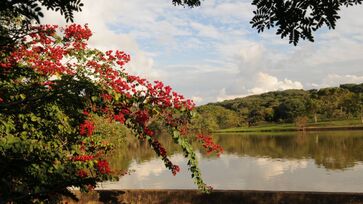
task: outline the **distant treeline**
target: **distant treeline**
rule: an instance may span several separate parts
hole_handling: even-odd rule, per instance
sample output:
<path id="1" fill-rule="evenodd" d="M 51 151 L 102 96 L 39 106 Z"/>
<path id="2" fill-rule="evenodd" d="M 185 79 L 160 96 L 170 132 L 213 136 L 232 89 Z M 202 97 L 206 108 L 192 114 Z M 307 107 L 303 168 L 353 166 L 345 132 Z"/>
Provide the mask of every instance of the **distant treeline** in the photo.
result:
<path id="1" fill-rule="evenodd" d="M 210 103 L 197 108 L 199 115 L 194 124 L 203 130 L 214 130 L 234 127 L 251 126 L 256 124 L 269 122 L 286 123 L 294 122 L 298 117 L 307 117 L 310 122 L 317 122 L 323 120 L 329 120 L 362 118 L 363 106 L 363 83 L 361 84 L 344 84 L 337 87 L 307 90 L 296 90 L 294 89 L 282 91 L 276 91 L 230 100 L 226 100 L 222 102 L 214 103 Z"/>

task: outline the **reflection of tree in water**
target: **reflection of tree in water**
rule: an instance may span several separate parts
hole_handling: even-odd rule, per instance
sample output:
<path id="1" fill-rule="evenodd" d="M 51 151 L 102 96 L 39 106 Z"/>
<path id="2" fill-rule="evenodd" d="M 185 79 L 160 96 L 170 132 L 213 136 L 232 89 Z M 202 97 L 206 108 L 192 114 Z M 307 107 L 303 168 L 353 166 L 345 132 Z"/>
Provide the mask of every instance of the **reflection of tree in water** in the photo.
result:
<path id="1" fill-rule="evenodd" d="M 130 133 L 125 130 L 127 135 L 128 135 L 125 139 L 125 141 L 117 141 L 113 139 L 110 141 L 115 143 L 116 146 L 114 151 L 109 154 L 109 160 L 114 172 L 122 172 L 126 171 L 129 167 L 132 161 L 140 163 L 150 160 L 156 157 L 155 152 L 151 148 L 147 141 L 141 142 L 138 140 Z M 169 135 L 161 133 L 158 137 L 160 142 L 163 144 L 169 154 L 172 155 L 176 152 L 181 152 L 181 150 L 174 144 Z"/>
<path id="2" fill-rule="evenodd" d="M 316 164 L 331 170 L 348 168 L 353 166 L 358 162 L 363 160 L 363 135 L 363 131 L 337 131 L 335 132 L 303 133 L 281 133 L 281 135 L 263 135 L 232 134 L 215 136 L 217 142 L 225 148 L 225 153 L 241 155 L 242 156 L 262 157 L 292 159 L 314 159 Z"/>
<path id="3" fill-rule="evenodd" d="M 235 154 L 241 156 L 290 159 L 314 159 L 316 164 L 327 169 L 336 170 L 348 168 L 353 166 L 358 162 L 363 160 L 363 131 L 337 131 L 333 132 L 318 132 L 312 133 L 308 132 L 304 133 L 300 132 L 295 133 L 284 133 L 271 135 L 269 132 L 262 135 L 234 134 L 219 134 L 214 136 L 215 142 L 219 144 L 224 148 L 225 154 Z M 155 153 L 151 150 L 148 144 L 140 142 L 131 136 L 126 138 L 128 141 L 117 146 L 116 150 L 110 155 L 110 160 L 113 167 L 118 170 L 126 170 L 133 160 L 139 163 L 147 161 L 156 157 Z M 173 143 L 169 136 L 161 134 L 160 139 L 161 143 L 165 146 L 170 155 L 180 152 Z M 198 150 L 198 147 L 194 142 L 194 148 Z M 201 149 L 203 157 L 205 155 Z"/>

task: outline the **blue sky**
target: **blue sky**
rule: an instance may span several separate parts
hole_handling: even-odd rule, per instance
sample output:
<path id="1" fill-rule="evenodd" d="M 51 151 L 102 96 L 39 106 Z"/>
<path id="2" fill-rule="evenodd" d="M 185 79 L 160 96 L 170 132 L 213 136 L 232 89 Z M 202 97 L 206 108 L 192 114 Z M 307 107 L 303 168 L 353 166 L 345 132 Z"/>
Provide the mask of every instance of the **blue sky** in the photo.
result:
<path id="1" fill-rule="evenodd" d="M 323 30 L 316 34 L 316 43 L 302 42 L 296 47 L 289 45 L 287 39 L 281 40 L 279 36 L 275 35 L 273 30 L 268 30 L 261 34 L 251 28 L 249 22 L 252 16 L 253 8 L 250 4 L 251 0 L 206 0 L 202 2 L 202 6 L 194 9 L 173 6 L 169 0 L 135 0 L 131 1 L 111 0 L 103 1 L 87 0 L 82 12 L 75 14 L 75 22 L 82 24 L 88 23 L 94 33 L 89 45 L 103 50 L 118 49 L 131 53 L 132 61 L 126 68 L 132 73 L 141 75 L 151 80 L 161 80 L 186 96 L 193 99 L 197 104 L 201 104 L 270 91 L 294 88 L 301 89 L 307 89 L 338 85 L 342 83 L 363 83 L 363 19 L 360 15 L 363 11 L 363 6 L 358 6 L 342 9 L 341 16 L 336 29 L 331 31 Z M 46 12 L 42 23 L 55 24 L 65 24 L 64 20 L 58 13 Z"/>

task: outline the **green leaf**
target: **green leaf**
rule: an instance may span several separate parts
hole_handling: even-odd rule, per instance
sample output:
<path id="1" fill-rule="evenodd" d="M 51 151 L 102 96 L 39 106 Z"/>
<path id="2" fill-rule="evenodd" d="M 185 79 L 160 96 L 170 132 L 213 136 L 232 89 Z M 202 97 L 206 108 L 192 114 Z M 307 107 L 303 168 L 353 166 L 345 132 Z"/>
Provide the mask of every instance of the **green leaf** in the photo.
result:
<path id="1" fill-rule="evenodd" d="M 21 94 L 19 95 L 22 100 L 23 100 L 27 97 L 26 96 L 25 94 Z"/>

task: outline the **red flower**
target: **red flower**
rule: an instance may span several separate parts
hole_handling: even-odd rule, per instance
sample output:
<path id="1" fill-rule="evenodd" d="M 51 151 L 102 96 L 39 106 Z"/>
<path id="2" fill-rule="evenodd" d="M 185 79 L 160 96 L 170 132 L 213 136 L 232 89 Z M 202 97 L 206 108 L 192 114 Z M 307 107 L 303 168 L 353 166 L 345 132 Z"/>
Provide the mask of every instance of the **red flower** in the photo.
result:
<path id="1" fill-rule="evenodd" d="M 89 115 L 89 112 L 87 110 L 83 110 L 83 114 L 87 116 Z"/>
<path id="2" fill-rule="evenodd" d="M 87 161 L 94 159 L 94 156 L 90 155 L 81 155 L 73 157 L 73 159 L 71 160 L 76 161 L 84 161 L 82 162 Z"/>
<path id="3" fill-rule="evenodd" d="M 179 171 L 180 173 L 180 167 L 177 165 L 173 165 L 172 168 L 172 174 L 175 176 Z"/>
<path id="4" fill-rule="evenodd" d="M 110 173 L 110 169 L 109 164 L 106 160 L 99 160 L 97 164 L 97 169 L 98 169 L 100 173 L 105 174 L 106 174 Z"/>
<path id="5" fill-rule="evenodd" d="M 114 116 L 114 120 L 120 122 L 122 124 L 124 124 L 125 120 L 125 118 L 123 114 L 122 113 L 118 113 L 120 114 Z"/>
<path id="6" fill-rule="evenodd" d="M 79 170 L 78 173 L 77 173 L 79 177 L 83 178 L 88 176 L 88 174 L 85 170 L 81 169 L 83 170 Z"/>
<path id="7" fill-rule="evenodd" d="M 150 136 L 154 136 L 154 131 L 151 130 L 147 128 L 144 128 L 144 130 L 145 134 Z"/>
<path id="8" fill-rule="evenodd" d="M 203 147 L 207 150 L 207 154 L 211 154 L 212 152 L 216 152 L 218 157 L 224 151 L 222 147 L 219 145 L 214 143 L 211 137 L 206 135 L 200 134 L 199 134 L 196 136 L 198 140 L 202 143 Z"/>
<path id="9" fill-rule="evenodd" d="M 80 134 L 83 135 L 91 136 L 93 132 L 95 127 L 94 128 L 94 123 L 88 120 L 84 121 L 84 123 L 80 125 Z"/>
<path id="10" fill-rule="evenodd" d="M 101 94 L 101 96 L 104 102 L 105 101 L 106 102 L 107 101 L 111 101 L 112 100 L 112 96 L 108 94 Z"/>

